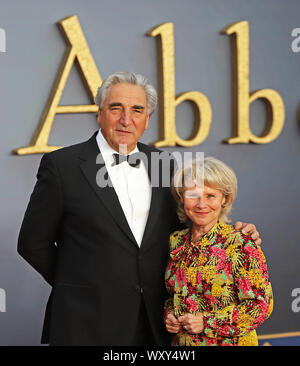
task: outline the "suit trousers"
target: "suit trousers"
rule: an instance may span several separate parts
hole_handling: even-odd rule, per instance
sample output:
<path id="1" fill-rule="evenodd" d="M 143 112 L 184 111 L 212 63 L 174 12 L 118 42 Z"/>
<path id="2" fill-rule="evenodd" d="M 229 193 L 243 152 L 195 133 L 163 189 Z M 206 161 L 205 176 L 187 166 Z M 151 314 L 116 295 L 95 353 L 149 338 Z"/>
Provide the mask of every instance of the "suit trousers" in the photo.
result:
<path id="1" fill-rule="evenodd" d="M 143 296 L 141 296 L 141 299 L 139 315 L 136 330 L 133 338 L 131 342 L 130 346 L 154 346 L 156 343 L 152 332 L 151 327 L 147 313 L 144 301 Z"/>

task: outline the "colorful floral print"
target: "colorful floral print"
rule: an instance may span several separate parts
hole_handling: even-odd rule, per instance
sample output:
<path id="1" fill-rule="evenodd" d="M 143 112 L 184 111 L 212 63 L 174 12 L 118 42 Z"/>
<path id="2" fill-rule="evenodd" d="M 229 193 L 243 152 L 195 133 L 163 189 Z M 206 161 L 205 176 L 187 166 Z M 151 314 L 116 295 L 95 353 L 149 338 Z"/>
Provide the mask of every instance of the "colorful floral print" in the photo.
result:
<path id="1" fill-rule="evenodd" d="M 166 287 L 170 296 L 165 305 L 165 315 L 173 310 L 176 317 L 189 313 L 203 313 L 204 329 L 201 334 L 189 334 L 183 329 L 173 337 L 173 345 L 187 346 L 218 345 L 258 345 L 255 329 L 269 317 L 273 308 L 273 298 L 271 285 L 269 279 L 265 257 L 260 248 L 247 236 L 236 230 L 230 225 L 218 222 L 211 230 L 196 242 L 192 242 L 190 229 L 174 232 L 170 237 L 170 257 L 165 276 Z"/>

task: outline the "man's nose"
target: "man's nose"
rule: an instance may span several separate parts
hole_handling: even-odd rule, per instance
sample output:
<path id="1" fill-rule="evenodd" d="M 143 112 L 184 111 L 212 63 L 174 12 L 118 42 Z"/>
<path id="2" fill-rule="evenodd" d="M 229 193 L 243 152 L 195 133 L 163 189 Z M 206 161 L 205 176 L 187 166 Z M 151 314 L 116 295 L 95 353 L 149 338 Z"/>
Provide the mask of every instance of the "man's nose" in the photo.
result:
<path id="1" fill-rule="evenodd" d="M 127 126 L 130 125 L 131 121 L 131 119 L 130 112 L 126 110 L 123 110 L 121 115 L 120 122 L 123 126 Z"/>

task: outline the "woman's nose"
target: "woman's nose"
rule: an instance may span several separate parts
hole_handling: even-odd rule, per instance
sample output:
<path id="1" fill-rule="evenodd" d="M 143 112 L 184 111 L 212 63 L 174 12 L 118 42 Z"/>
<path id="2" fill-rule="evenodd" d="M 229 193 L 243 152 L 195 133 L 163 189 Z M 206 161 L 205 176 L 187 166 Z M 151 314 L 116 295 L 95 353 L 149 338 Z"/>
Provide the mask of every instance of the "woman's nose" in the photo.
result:
<path id="1" fill-rule="evenodd" d="M 201 208 L 206 206 L 206 203 L 204 198 L 200 196 L 197 200 L 197 207 Z"/>

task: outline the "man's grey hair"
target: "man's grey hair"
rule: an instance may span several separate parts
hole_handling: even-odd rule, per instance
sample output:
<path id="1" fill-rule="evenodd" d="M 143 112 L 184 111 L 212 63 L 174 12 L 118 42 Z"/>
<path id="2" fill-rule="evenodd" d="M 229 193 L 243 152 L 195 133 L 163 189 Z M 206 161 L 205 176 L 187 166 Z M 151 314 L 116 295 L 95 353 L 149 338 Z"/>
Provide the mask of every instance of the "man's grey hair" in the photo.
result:
<path id="1" fill-rule="evenodd" d="M 104 80 L 99 88 L 96 96 L 94 99 L 95 104 L 99 106 L 100 110 L 102 108 L 108 92 L 111 87 L 116 84 L 121 83 L 127 83 L 141 86 L 144 90 L 146 95 L 148 114 L 150 115 L 154 112 L 157 102 L 158 96 L 157 98 L 157 93 L 155 89 L 144 76 L 140 74 L 136 74 L 132 72 L 118 72 L 109 76 Z"/>

